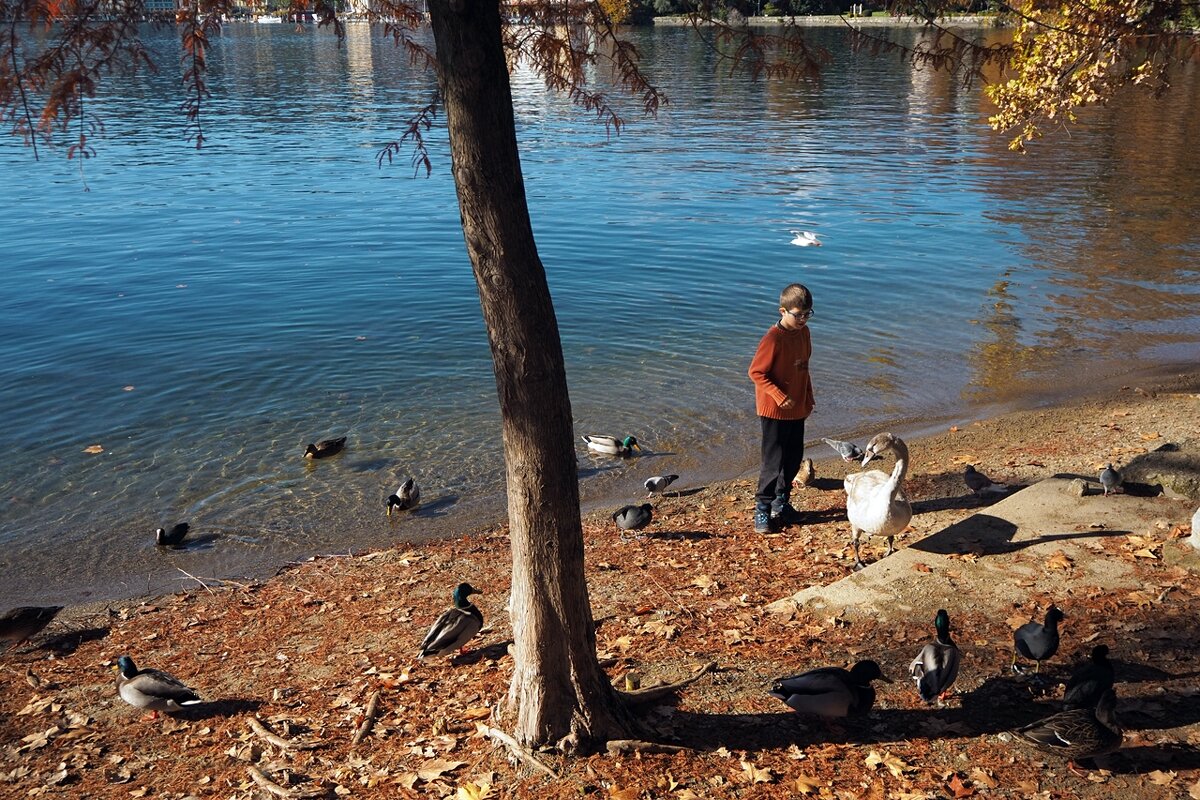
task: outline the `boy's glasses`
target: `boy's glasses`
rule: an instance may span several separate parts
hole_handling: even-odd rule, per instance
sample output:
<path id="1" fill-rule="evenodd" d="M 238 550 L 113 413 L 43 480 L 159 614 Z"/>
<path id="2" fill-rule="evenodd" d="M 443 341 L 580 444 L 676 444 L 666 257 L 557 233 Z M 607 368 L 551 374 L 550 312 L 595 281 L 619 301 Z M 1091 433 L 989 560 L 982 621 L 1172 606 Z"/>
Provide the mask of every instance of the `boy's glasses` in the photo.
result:
<path id="1" fill-rule="evenodd" d="M 810 309 L 798 312 L 788 310 L 787 313 L 798 321 L 806 321 L 814 315 L 814 310 Z"/>

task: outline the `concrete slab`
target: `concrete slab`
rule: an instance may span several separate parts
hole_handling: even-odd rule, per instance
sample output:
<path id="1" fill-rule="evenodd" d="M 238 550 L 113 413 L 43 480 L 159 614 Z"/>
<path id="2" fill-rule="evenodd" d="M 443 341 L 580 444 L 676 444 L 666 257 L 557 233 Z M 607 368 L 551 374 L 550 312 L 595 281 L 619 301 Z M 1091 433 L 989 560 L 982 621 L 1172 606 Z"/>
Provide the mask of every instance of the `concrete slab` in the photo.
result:
<path id="1" fill-rule="evenodd" d="M 828 585 L 811 587 L 767 607 L 775 613 L 793 613 L 798 606 L 837 614 L 846 611 L 885 617 L 893 614 L 931 616 L 939 608 L 955 611 L 989 609 L 1002 613 L 1036 593 L 1061 594 L 1071 587 L 1140 588 L 1132 559 L 1104 546 L 1105 539 L 1136 534 L 1164 540 L 1171 525 L 1188 523 L 1195 509 L 1191 500 L 1164 496 L 1148 497 L 1119 494 L 1107 496 L 1091 492 L 1080 497 L 1078 475 L 1060 475 L 1027 487 L 980 512 L 868 565 L 864 570 Z M 1163 548 L 1178 547 L 1177 542 L 1168 542 Z"/>

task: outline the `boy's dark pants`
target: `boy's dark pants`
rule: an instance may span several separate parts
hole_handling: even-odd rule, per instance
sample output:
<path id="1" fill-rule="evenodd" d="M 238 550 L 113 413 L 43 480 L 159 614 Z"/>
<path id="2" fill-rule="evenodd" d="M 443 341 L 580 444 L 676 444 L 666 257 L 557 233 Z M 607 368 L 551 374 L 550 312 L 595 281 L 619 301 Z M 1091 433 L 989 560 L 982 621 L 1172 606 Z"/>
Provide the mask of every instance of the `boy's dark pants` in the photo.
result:
<path id="1" fill-rule="evenodd" d="M 760 417 L 762 430 L 761 469 L 756 496 L 756 510 L 773 510 L 776 514 L 788 500 L 793 480 L 796 476 L 803 460 L 804 448 L 805 419 L 787 420 Z"/>

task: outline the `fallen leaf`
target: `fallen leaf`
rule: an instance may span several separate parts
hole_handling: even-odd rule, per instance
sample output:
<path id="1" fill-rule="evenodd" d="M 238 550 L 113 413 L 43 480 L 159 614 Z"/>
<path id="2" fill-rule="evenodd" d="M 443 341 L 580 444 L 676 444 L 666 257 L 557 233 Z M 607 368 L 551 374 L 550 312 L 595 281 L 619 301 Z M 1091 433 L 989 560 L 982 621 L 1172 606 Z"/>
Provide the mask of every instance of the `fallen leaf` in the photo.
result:
<path id="1" fill-rule="evenodd" d="M 104 452 L 104 447 L 100 444 L 95 444 L 88 447 L 83 450 L 84 453 L 95 454 Z"/>
<path id="2" fill-rule="evenodd" d="M 484 782 L 478 784 L 471 782 L 467 782 L 457 788 L 456 795 L 456 800 L 484 800 L 492 796 L 490 783 Z"/>
<path id="3" fill-rule="evenodd" d="M 1068 571 L 1072 569 L 1073 563 L 1071 560 L 1063 551 L 1059 550 L 1050 557 L 1046 563 L 1048 568 L 1064 570 Z"/>
<path id="4" fill-rule="evenodd" d="M 823 785 L 819 779 L 805 775 L 796 778 L 794 782 L 795 789 L 801 794 L 806 795 L 811 794 L 816 791 Z"/>
<path id="5" fill-rule="evenodd" d="M 698 587 L 706 592 L 718 583 L 707 574 L 703 574 L 696 577 L 692 582 L 693 585 Z"/>
<path id="6" fill-rule="evenodd" d="M 1189 787 L 1189 796 L 1195 800 L 1200 800 L 1200 781 L 1197 781 L 1196 783 Z"/>
<path id="7" fill-rule="evenodd" d="M 478 720 L 488 718 L 492 712 L 492 708 L 485 706 L 468 708 L 463 714 L 463 718 L 470 720 Z"/>
<path id="8" fill-rule="evenodd" d="M 976 767 L 972 772 L 970 776 L 971 782 L 976 785 L 991 789 L 997 788 L 999 784 L 997 780 L 988 772 L 981 768 Z"/>
<path id="9" fill-rule="evenodd" d="M 1136 558 L 1140 558 L 1152 560 L 1157 560 L 1158 556 L 1153 551 L 1148 548 L 1143 548 L 1132 553 Z"/>
<path id="10" fill-rule="evenodd" d="M 881 764 L 886 767 L 891 774 L 895 777 L 901 777 L 904 773 L 913 769 L 910 765 L 887 751 L 881 756 L 875 751 L 870 751 L 865 760 L 867 766 L 874 768 Z"/>
<path id="11" fill-rule="evenodd" d="M 1174 772 L 1165 772 L 1156 769 L 1145 776 L 1155 785 L 1164 786 L 1171 784 L 1178 775 Z"/>
<path id="12" fill-rule="evenodd" d="M 959 427 L 955 425 L 956 426 L 951 426 L 949 429 L 950 432 L 955 433 L 953 432 L 958 432 L 959 428 Z"/>
<path id="13" fill-rule="evenodd" d="M 928 565 L 922 562 L 917 562 L 912 564 L 912 568 L 916 571 L 924 573 L 932 573 L 933 569 Z"/>
<path id="14" fill-rule="evenodd" d="M 1151 433 L 1142 434 L 1141 436 L 1142 440 L 1147 441 L 1158 439 L 1161 435 L 1157 432 L 1149 432 Z"/>
<path id="15" fill-rule="evenodd" d="M 609 795 L 610 800 L 638 800 L 640 793 L 639 789 L 633 788 L 621 789 L 615 786 L 609 788 Z"/>
<path id="16" fill-rule="evenodd" d="M 969 786 L 965 785 L 957 773 L 955 773 L 949 782 L 948 787 L 953 794 L 954 799 L 969 797 L 975 794 L 975 789 Z"/>
<path id="17" fill-rule="evenodd" d="M 743 777 L 746 782 L 751 784 L 764 783 L 771 783 L 775 781 L 775 776 L 771 770 L 758 767 L 751 763 L 743 760 L 741 764 L 744 772 Z"/>
<path id="18" fill-rule="evenodd" d="M 433 759 L 426 762 L 418 769 L 417 774 L 420 779 L 428 782 L 440 778 L 443 774 L 454 770 L 466 763 L 462 761 L 449 761 L 438 759 Z"/>

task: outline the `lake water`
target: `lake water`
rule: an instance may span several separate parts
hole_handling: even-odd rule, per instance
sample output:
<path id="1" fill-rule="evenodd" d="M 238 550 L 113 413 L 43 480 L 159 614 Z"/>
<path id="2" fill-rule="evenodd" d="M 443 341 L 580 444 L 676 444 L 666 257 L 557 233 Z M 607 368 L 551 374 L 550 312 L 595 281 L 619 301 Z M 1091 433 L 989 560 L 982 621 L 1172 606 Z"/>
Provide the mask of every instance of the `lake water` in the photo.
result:
<path id="1" fill-rule="evenodd" d="M 115 78 L 89 108 L 105 126 L 82 173 L 58 151 L 37 162 L 16 138 L 1 138 L 0 411 L 8 450 L 0 469 L 0 606 L 117 597 L 194 585 L 192 579 L 270 571 L 287 559 L 465 531 L 503 514 L 503 471 L 489 351 L 458 221 L 443 130 L 432 132 L 433 177 L 415 176 L 405 158 L 379 169 L 375 158 L 433 86 L 376 30 L 353 24 L 342 49 L 325 30 L 232 24 L 214 48 L 205 148 L 186 142 L 171 33 L 153 35 L 161 71 L 138 82 Z M 1200 81 L 1193 67 L 1161 101 L 1133 94 L 1017 156 L 986 126 L 987 102 L 948 76 L 849 51 L 839 29 L 811 31 L 836 54 L 820 85 L 778 84 L 728 74 L 686 28 L 632 33 L 671 103 L 656 120 L 638 120 L 616 139 L 526 73 L 513 78 L 520 140 L 534 226 L 559 314 L 577 433 L 636 434 L 649 454 L 626 464 L 580 456 L 583 491 L 591 505 L 635 500 L 646 475 L 679 471 L 684 487 L 754 469 L 758 435 L 746 365 L 786 283 L 802 280 L 815 294 L 813 371 L 818 401 L 809 436 L 867 434 L 892 424 L 913 431 L 1087 388 L 1143 367 L 1198 360 L 1200 340 L 1200 167 L 1192 144 L 1200 139 Z M 418 478 L 427 505 L 389 523 L 382 500 L 407 473 Z M 162 553 L 151 544 L 153 527 L 188 519 L 201 545 Z M 313 465 L 300 457 L 307 441 L 348 434 L 346 454 Z M 825 246 L 801 249 L 788 243 L 798 229 L 817 231 Z"/>

